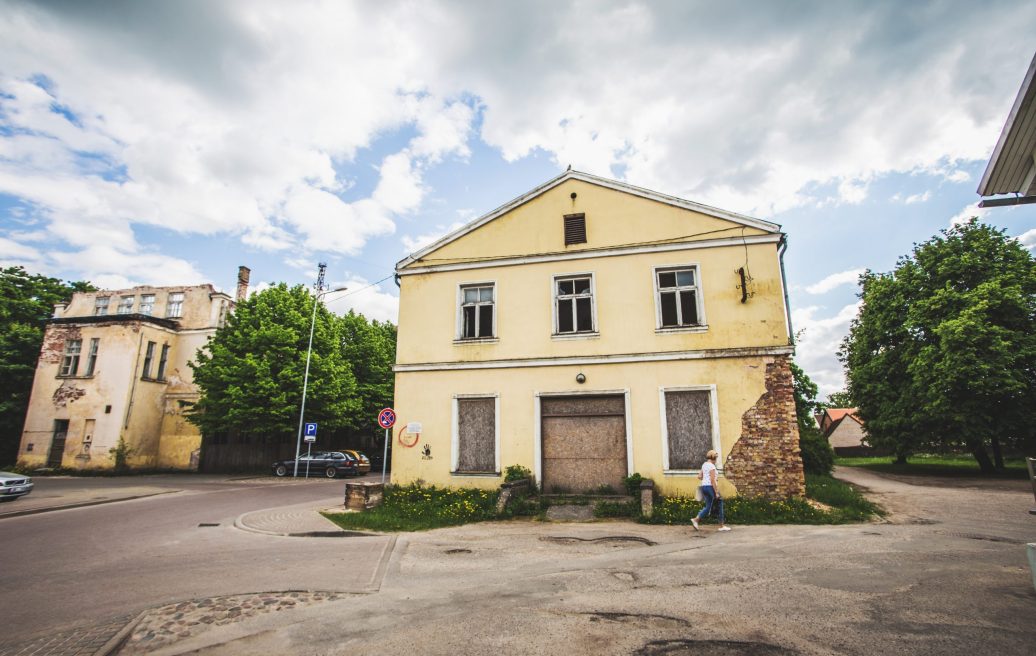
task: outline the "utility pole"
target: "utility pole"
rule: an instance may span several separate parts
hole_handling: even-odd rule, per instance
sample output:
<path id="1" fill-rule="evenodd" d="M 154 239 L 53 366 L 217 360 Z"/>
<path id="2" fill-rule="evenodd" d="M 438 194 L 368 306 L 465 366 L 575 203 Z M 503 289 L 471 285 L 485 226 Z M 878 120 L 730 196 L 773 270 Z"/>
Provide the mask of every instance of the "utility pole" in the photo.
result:
<path id="1" fill-rule="evenodd" d="M 326 263 L 320 262 L 318 266 L 318 277 L 314 286 L 316 291 L 313 300 L 313 307 L 306 361 L 297 437 L 297 445 L 293 477 L 297 477 L 298 471 L 298 463 L 300 455 L 305 408 L 313 339 L 317 307 L 323 295 Z"/>

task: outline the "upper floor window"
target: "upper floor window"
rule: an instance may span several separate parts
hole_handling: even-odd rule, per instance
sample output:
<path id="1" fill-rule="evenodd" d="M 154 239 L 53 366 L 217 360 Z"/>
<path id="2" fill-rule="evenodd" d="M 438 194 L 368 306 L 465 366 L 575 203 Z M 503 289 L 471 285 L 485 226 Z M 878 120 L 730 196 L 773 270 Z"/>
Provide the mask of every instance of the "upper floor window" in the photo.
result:
<path id="1" fill-rule="evenodd" d="M 110 297 L 105 296 L 103 297 L 96 297 L 95 302 L 95 308 L 94 312 L 95 316 L 103 316 L 107 315 L 109 311 Z"/>
<path id="2" fill-rule="evenodd" d="M 88 358 L 84 375 L 87 376 L 93 376 L 95 369 L 98 355 L 99 345 L 99 338 L 92 338 L 90 344 L 90 349 L 88 354 Z"/>
<path id="3" fill-rule="evenodd" d="M 155 294 L 142 294 L 139 309 L 139 314 L 151 315 L 152 313 L 155 301 Z"/>
<path id="4" fill-rule="evenodd" d="M 495 285 L 491 283 L 484 283 L 480 284 L 466 285 L 461 286 L 460 327 L 460 339 L 490 338 L 494 336 L 495 298 Z"/>
<path id="5" fill-rule="evenodd" d="M 658 328 L 678 328 L 702 325 L 700 304 L 701 300 L 697 266 L 661 268 L 655 270 L 658 316 Z"/>
<path id="6" fill-rule="evenodd" d="M 147 345 L 145 355 L 141 377 L 147 379 L 151 379 L 151 371 L 154 355 L 156 343 L 150 340 Z"/>
<path id="7" fill-rule="evenodd" d="M 81 354 L 82 342 L 81 338 L 72 340 L 67 340 L 65 344 L 65 349 L 60 370 L 60 376 L 76 376 L 77 374 Z"/>
<path id="8" fill-rule="evenodd" d="M 555 307 L 555 334 L 590 333 L 595 331 L 592 275 L 587 274 L 554 278 Z"/>
<path id="9" fill-rule="evenodd" d="M 164 381 L 165 379 L 165 374 L 170 347 L 167 343 L 162 346 L 156 377 L 157 380 Z"/>
<path id="10" fill-rule="evenodd" d="M 182 309 L 184 297 L 184 292 L 171 292 L 168 296 L 167 302 L 166 317 L 173 318 L 177 318 L 182 316 Z"/>
<path id="11" fill-rule="evenodd" d="M 118 314 L 129 314 L 133 312 L 135 296 L 121 296 L 117 310 Z"/>

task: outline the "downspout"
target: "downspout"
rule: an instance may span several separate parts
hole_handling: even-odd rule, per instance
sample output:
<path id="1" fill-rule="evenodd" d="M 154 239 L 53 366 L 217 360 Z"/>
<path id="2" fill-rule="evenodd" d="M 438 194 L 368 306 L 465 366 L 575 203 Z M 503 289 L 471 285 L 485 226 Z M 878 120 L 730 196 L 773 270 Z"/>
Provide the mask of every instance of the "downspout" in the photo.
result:
<path id="1" fill-rule="evenodd" d="M 778 247 L 779 260 L 782 286 L 784 301 L 784 306 L 789 345 L 795 346 L 795 339 L 792 326 L 789 295 L 787 286 L 784 260 L 784 256 L 787 246 L 787 234 L 782 232 Z"/>
<path id="2" fill-rule="evenodd" d="M 135 360 L 132 374 L 131 387 L 129 393 L 124 421 L 123 430 L 127 429 L 134 400 L 134 395 L 137 378 L 137 372 L 140 362 L 140 356 L 143 338 L 143 326 L 140 324 L 140 336 L 138 342 L 138 349 Z M 124 437 L 120 433 L 120 438 Z"/>

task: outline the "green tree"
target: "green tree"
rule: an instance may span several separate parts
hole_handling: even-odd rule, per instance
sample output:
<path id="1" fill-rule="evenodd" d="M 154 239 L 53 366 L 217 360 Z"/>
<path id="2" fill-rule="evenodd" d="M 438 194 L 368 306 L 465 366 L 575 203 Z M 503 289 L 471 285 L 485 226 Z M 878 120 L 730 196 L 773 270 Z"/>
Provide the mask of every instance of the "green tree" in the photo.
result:
<path id="1" fill-rule="evenodd" d="M 914 247 L 912 254 L 900 259 L 894 272 L 886 274 L 865 273 L 861 280 L 863 306 L 839 352 L 847 371 L 850 395 L 856 400 L 872 444 L 893 449 L 901 461 L 922 449 L 944 450 L 967 449 L 986 473 L 1003 468 L 1003 449 L 1019 450 L 1032 444 L 1032 428 L 1036 413 L 1036 262 L 1026 249 L 1001 231 L 972 219 Z"/>
<path id="2" fill-rule="evenodd" d="M 832 470 L 834 458 L 833 450 L 826 438 L 822 436 L 815 422 L 814 415 L 823 405 L 817 401 L 818 387 L 801 368 L 792 361 L 793 387 L 801 452 L 805 472 L 828 475 Z"/>
<path id="3" fill-rule="evenodd" d="M 855 407 L 855 403 L 848 392 L 849 391 L 841 390 L 843 391 L 834 392 L 829 395 L 827 401 L 823 403 L 823 408 L 851 408 Z"/>
<path id="4" fill-rule="evenodd" d="M 394 388 L 394 376 L 392 368 L 395 361 L 396 343 L 396 327 L 389 322 L 368 321 L 363 315 L 350 310 L 348 314 L 341 317 L 343 355 L 350 365 L 353 375 L 357 382 L 357 393 L 360 401 L 355 415 L 350 418 L 349 427 L 352 431 L 370 434 L 374 429 L 378 412 L 383 408 L 392 405 Z"/>
<path id="5" fill-rule="evenodd" d="M 47 319 L 52 316 L 54 304 L 69 301 L 73 293 L 79 291 L 91 291 L 96 289 L 86 282 L 65 283 L 60 279 L 29 273 L 21 266 L 0 269 L 0 464 L 15 462 Z"/>
<path id="6" fill-rule="evenodd" d="M 282 284 L 257 293 L 238 305 L 224 327 L 220 328 L 191 364 L 195 380 L 203 395 L 189 419 L 205 433 L 230 432 L 272 435 L 295 435 L 298 425 L 313 304 L 318 302 L 306 401 L 305 421 L 320 422 L 322 429 L 333 430 L 348 427 L 361 406 L 356 381 L 342 348 L 343 334 L 341 322 L 320 303 L 301 285 L 290 288 Z"/>

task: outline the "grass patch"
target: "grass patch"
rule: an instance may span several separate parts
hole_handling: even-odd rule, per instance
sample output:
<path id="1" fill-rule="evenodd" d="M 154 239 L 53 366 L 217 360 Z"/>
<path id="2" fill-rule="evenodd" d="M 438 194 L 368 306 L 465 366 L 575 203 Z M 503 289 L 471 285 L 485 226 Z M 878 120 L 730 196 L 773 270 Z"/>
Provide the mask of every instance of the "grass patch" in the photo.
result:
<path id="1" fill-rule="evenodd" d="M 835 465 L 866 468 L 870 470 L 887 473 L 926 476 L 969 477 L 1024 479 L 1028 477 L 1027 467 L 1024 458 L 1005 458 L 1005 471 L 991 474 L 982 474 L 976 461 L 972 456 L 958 455 L 919 454 L 908 458 L 906 464 L 896 464 L 893 457 L 836 457 Z"/>
<path id="2" fill-rule="evenodd" d="M 387 486 L 383 504 L 367 511 L 355 513 L 325 513 L 326 517 L 344 529 L 392 532 L 417 531 L 517 516 L 530 516 L 542 518 L 554 499 L 531 495 L 514 500 L 503 516 L 496 513 L 498 490 L 460 489 L 428 487 L 416 483 L 405 486 Z M 759 498 L 739 497 L 725 500 L 726 520 L 736 524 L 838 524 L 864 521 L 883 512 L 878 506 L 868 501 L 852 486 L 827 476 L 806 474 L 807 497 L 832 507 L 830 511 L 818 508 L 802 498 L 774 501 Z M 704 505 L 690 497 L 664 497 L 657 500 L 652 518 L 642 518 L 640 500 L 594 500 L 596 518 L 631 518 L 648 523 L 688 525 Z"/>
<path id="3" fill-rule="evenodd" d="M 829 511 L 815 507 L 802 497 L 776 501 L 750 497 L 737 497 L 725 500 L 725 518 L 728 523 L 737 524 L 839 524 L 866 521 L 873 515 L 883 515 L 881 508 L 865 499 L 857 490 L 848 484 L 828 476 L 806 474 L 807 497 L 833 507 Z M 691 520 L 705 505 L 690 497 L 663 497 L 655 504 L 653 517 L 640 520 L 647 523 L 689 525 Z"/>
<path id="4" fill-rule="evenodd" d="M 326 513 L 326 517 L 343 528 L 352 530 L 397 531 L 417 531 L 489 520 L 497 518 L 495 507 L 499 491 L 468 488 L 459 489 L 427 487 L 415 483 L 405 486 L 386 486 L 383 505 L 363 512 L 351 513 Z"/>

